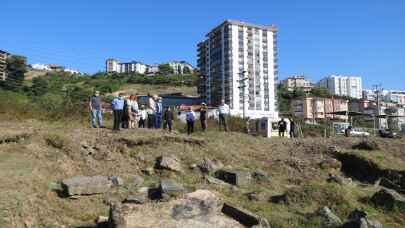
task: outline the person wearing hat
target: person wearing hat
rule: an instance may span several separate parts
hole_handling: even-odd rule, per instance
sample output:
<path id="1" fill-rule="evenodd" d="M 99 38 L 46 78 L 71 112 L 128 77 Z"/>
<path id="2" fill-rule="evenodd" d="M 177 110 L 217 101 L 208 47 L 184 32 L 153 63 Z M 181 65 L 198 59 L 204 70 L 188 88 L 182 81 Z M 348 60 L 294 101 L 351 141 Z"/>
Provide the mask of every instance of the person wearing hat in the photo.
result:
<path id="1" fill-rule="evenodd" d="M 206 103 L 203 102 L 201 105 L 200 114 L 200 121 L 202 130 L 205 132 L 207 127 L 207 112 L 208 108 L 206 104 Z"/>
<path id="2" fill-rule="evenodd" d="M 93 128 L 97 128 L 97 123 L 99 128 L 104 128 L 103 121 L 102 105 L 102 101 L 100 96 L 100 92 L 99 91 L 95 91 L 93 95 L 90 98 L 89 104 L 89 108 L 91 113 L 91 123 Z"/>
<path id="3" fill-rule="evenodd" d="M 140 128 L 145 128 L 145 123 L 147 119 L 147 111 L 145 109 L 145 105 L 141 105 L 141 107 L 138 114 L 139 115 L 139 119 L 138 126 Z"/>

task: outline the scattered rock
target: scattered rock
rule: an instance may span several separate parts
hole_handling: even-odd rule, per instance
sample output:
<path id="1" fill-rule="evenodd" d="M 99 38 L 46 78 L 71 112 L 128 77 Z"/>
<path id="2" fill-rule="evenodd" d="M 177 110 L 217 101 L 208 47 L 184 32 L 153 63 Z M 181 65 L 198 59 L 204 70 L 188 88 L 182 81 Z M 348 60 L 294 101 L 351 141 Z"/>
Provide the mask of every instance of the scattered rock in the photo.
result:
<path id="1" fill-rule="evenodd" d="M 214 173 L 219 170 L 223 168 L 224 166 L 222 162 L 218 160 L 214 159 L 215 160 L 209 160 L 211 159 L 204 158 L 203 162 L 200 164 L 198 166 L 203 173 L 210 174 Z"/>
<path id="2" fill-rule="evenodd" d="M 246 195 L 249 200 L 254 201 L 263 202 L 267 202 L 269 199 L 268 195 L 263 192 L 249 192 L 251 193 L 247 193 Z"/>
<path id="3" fill-rule="evenodd" d="M 62 186 L 64 190 L 67 194 L 68 196 L 81 195 L 101 194 L 109 191 L 112 185 L 112 184 L 108 177 L 104 176 L 95 176 L 91 177 L 85 176 L 79 176 L 68 179 L 62 181 Z"/>
<path id="4" fill-rule="evenodd" d="M 320 166 L 322 169 L 329 170 L 331 169 L 340 170 L 342 166 L 342 163 L 336 159 L 332 158 L 327 158 L 329 159 L 324 159 L 324 160 L 320 162 Z"/>
<path id="5" fill-rule="evenodd" d="M 154 174 L 154 168 L 152 167 L 148 167 L 144 169 L 143 168 L 142 173 L 143 173 L 148 176 L 150 176 Z"/>
<path id="6" fill-rule="evenodd" d="M 397 192 L 396 191 L 391 189 L 384 188 L 374 194 L 371 199 L 372 202 L 377 205 L 385 208 L 390 210 L 395 209 L 397 209 L 401 211 L 405 211 L 405 197 L 401 195 Z"/>
<path id="7" fill-rule="evenodd" d="M 188 167 L 192 170 L 196 170 L 198 167 L 198 165 L 196 164 L 192 164 Z"/>
<path id="8" fill-rule="evenodd" d="M 240 171 L 236 171 L 224 170 L 222 169 L 215 172 L 215 176 L 219 179 L 220 179 L 230 184 L 240 186 L 248 185 L 249 184 L 251 179 L 251 174 L 248 172 Z"/>
<path id="9" fill-rule="evenodd" d="M 175 197 L 181 194 L 185 193 L 185 189 L 182 184 L 180 184 L 172 180 L 161 180 L 159 188 L 163 199 L 164 198 L 167 196 L 170 197 Z"/>
<path id="10" fill-rule="evenodd" d="M 270 180 L 270 177 L 268 173 L 264 171 L 259 169 L 252 173 L 252 177 L 258 181 L 266 182 Z"/>
<path id="11" fill-rule="evenodd" d="M 211 184 L 220 185 L 229 185 L 229 184 L 217 178 L 210 176 L 205 176 L 204 178 L 207 182 L 207 183 Z"/>
<path id="12" fill-rule="evenodd" d="M 355 210 L 349 214 L 348 219 L 348 221 L 341 227 L 344 228 L 383 228 L 382 224 L 379 222 L 374 220 L 370 220 L 367 216 L 368 216 L 366 212 L 359 210 L 355 209 L 357 210 Z"/>
<path id="13" fill-rule="evenodd" d="M 131 187 L 141 186 L 144 182 L 144 180 L 141 176 L 137 175 L 131 175 L 128 179 L 128 185 Z"/>
<path id="14" fill-rule="evenodd" d="M 117 176 L 113 176 L 109 178 L 111 182 L 114 186 L 120 186 L 124 185 L 124 182 L 122 178 Z"/>
<path id="15" fill-rule="evenodd" d="M 329 148 L 328 146 L 327 152 L 331 154 L 336 154 L 340 152 L 342 150 L 336 146 L 330 146 Z"/>
<path id="16" fill-rule="evenodd" d="M 157 159 L 157 168 L 171 170 L 169 171 L 183 172 L 183 170 L 179 159 L 173 155 L 168 155 L 170 156 L 163 155 Z"/>
<path id="17" fill-rule="evenodd" d="M 271 197 L 270 200 L 271 202 L 279 204 L 286 204 L 288 203 L 288 199 L 287 194 L 282 194 L 280 195 L 276 195 Z"/>
<path id="18" fill-rule="evenodd" d="M 222 213 L 223 213 L 234 219 L 243 225 L 247 227 L 251 227 L 256 226 L 254 227 L 270 228 L 270 226 L 269 222 L 265 219 L 258 216 L 246 210 L 233 206 L 229 204 L 225 203 L 222 209 Z"/>
<path id="19" fill-rule="evenodd" d="M 338 227 L 342 225 L 342 223 L 341 219 L 337 216 L 327 207 L 323 207 L 318 210 L 318 215 L 321 216 L 322 220 L 322 223 L 323 227 Z"/>
<path id="20" fill-rule="evenodd" d="M 108 228 L 108 226 L 109 218 L 105 216 L 98 216 L 98 218 L 96 220 L 96 228 Z"/>
<path id="21" fill-rule="evenodd" d="M 337 183 L 341 185 L 348 185 L 352 184 L 352 179 L 350 178 L 346 178 L 339 175 L 331 174 L 329 174 L 329 176 L 327 180 L 329 182 Z"/>
<path id="22" fill-rule="evenodd" d="M 351 147 L 354 149 L 363 150 L 373 151 L 374 150 L 378 150 L 380 149 L 378 144 L 377 143 L 377 142 L 369 140 L 365 140 Z"/>
<path id="23" fill-rule="evenodd" d="M 147 192 L 146 194 L 138 193 L 140 194 L 129 195 L 123 202 L 123 203 L 127 203 L 142 204 L 146 203 L 147 199 Z"/>

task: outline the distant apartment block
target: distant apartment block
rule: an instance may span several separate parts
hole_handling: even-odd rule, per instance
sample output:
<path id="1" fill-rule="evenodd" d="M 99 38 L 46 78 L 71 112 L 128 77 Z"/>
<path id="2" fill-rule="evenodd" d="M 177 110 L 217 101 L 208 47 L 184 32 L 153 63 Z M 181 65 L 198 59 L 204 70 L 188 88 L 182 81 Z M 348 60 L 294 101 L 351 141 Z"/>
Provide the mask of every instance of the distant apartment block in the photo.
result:
<path id="1" fill-rule="evenodd" d="M 159 72 L 159 65 L 157 64 L 150 65 L 135 61 L 124 63 L 122 63 L 115 59 L 108 59 L 106 62 L 106 72 L 110 73 L 114 72 L 119 73 L 131 73 L 146 74 L 146 73 L 150 74 L 154 74 Z M 167 64 L 171 67 L 175 75 L 176 74 L 184 74 L 189 72 L 193 72 L 194 69 L 192 65 L 184 61 L 173 61 L 166 63 Z"/>
<path id="2" fill-rule="evenodd" d="M 386 102 L 390 102 L 403 106 L 405 106 L 405 91 L 397 90 L 382 90 L 378 91 L 379 100 L 382 101 Z M 377 101 L 377 92 L 376 90 L 366 89 L 368 90 L 363 90 L 363 99 L 371 101 Z"/>
<path id="3" fill-rule="evenodd" d="M 107 59 L 106 64 L 106 71 L 109 73 L 115 72 L 118 73 L 137 73 L 142 74 L 146 73 L 147 69 L 147 65 L 140 62 L 134 61 L 125 63 L 121 63 L 117 60 L 113 59 Z"/>
<path id="4" fill-rule="evenodd" d="M 346 76 L 336 75 L 331 75 L 319 81 L 318 84 L 320 86 L 328 89 L 332 94 L 340 96 L 346 96 L 354 98 L 361 99 L 362 97 L 362 82 L 361 77 Z"/>
<path id="5" fill-rule="evenodd" d="M 174 61 L 167 63 L 173 70 L 174 74 L 181 74 L 192 73 L 194 70 L 193 66 L 190 64 L 184 61 Z"/>
<path id="6" fill-rule="evenodd" d="M 219 104 L 222 98 L 230 107 L 231 115 L 242 115 L 244 109 L 247 116 L 253 118 L 267 117 L 277 119 L 278 115 L 276 107 L 276 100 L 275 85 L 278 73 L 277 42 L 277 28 L 273 25 L 259 25 L 233 20 L 226 20 L 207 34 L 205 40 L 198 44 L 197 48 L 198 54 L 198 67 L 201 74 L 200 83 L 198 90 L 203 99 L 210 105 L 215 106 Z"/>
<path id="7" fill-rule="evenodd" d="M 304 75 L 298 75 L 296 76 L 291 76 L 281 82 L 282 85 L 286 87 L 288 91 L 293 91 L 300 90 L 306 92 L 307 92 L 311 91 L 314 86 L 314 85 L 311 81 L 307 80 L 306 80 Z"/>
<path id="8" fill-rule="evenodd" d="M 405 91 L 395 90 L 388 90 L 387 94 L 384 96 L 384 100 L 388 102 L 392 102 L 400 105 L 405 106 Z"/>
<path id="9" fill-rule="evenodd" d="M 321 98 L 315 97 L 304 97 L 304 98 L 293 100 L 291 103 L 292 112 L 295 117 L 302 118 L 307 121 L 313 120 L 332 119 L 346 120 L 349 118 L 345 115 L 337 115 L 333 113 L 344 111 L 348 111 L 349 107 L 348 105 L 349 101 L 344 99 Z"/>
<path id="10" fill-rule="evenodd" d="M 0 80 L 5 80 L 7 76 L 6 68 L 7 66 L 7 59 L 11 54 L 5 51 L 1 50 L 0 51 Z"/>

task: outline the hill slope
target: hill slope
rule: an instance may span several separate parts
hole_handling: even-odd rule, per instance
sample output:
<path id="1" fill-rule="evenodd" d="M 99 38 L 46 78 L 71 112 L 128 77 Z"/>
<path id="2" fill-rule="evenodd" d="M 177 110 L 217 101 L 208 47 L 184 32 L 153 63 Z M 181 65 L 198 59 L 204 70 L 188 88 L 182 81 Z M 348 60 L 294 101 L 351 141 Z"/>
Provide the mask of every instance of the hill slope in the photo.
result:
<path id="1" fill-rule="evenodd" d="M 133 175 L 141 176 L 144 180 L 143 186 L 153 187 L 157 185 L 161 179 L 172 179 L 185 185 L 189 192 L 199 189 L 206 189 L 218 192 L 225 201 L 247 209 L 267 219 L 273 227 L 321 227 L 321 222 L 314 214 L 321 206 L 327 206 L 338 216 L 344 220 L 350 212 L 357 208 L 367 211 L 370 218 L 378 220 L 387 227 L 405 227 L 405 212 L 382 209 L 371 203 L 369 198 L 380 189 L 364 177 L 365 173 L 356 173 L 344 163 L 341 171 L 334 157 L 346 162 L 347 154 L 354 154 L 360 161 L 373 162 L 379 166 L 372 169 L 398 169 L 405 166 L 405 142 L 400 140 L 372 139 L 381 149 L 374 151 L 353 150 L 353 146 L 360 143 L 362 139 L 337 138 L 333 139 L 309 138 L 294 140 L 257 138 L 238 133 L 223 133 L 212 130 L 204 134 L 198 133 L 191 137 L 178 134 L 168 134 L 158 130 L 128 130 L 113 134 L 109 129 L 90 129 L 77 123 L 50 123 L 27 120 L 22 122 L 0 122 L 0 183 L 0 223 L 7 227 L 58 227 L 64 226 L 69 227 L 92 223 L 98 215 L 108 216 L 109 202 L 122 200 L 137 189 L 129 184 Z M 65 198 L 57 192 L 61 180 L 77 176 L 96 176 L 94 175 L 117 176 L 123 177 L 125 185 L 111 189 L 108 193 L 95 195 L 83 196 L 73 199 Z M 224 164 L 226 169 L 250 172 L 258 171 L 270 176 L 261 181 L 253 180 L 247 185 L 237 186 L 221 184 L 210 184 L 193 164 L 200 164 L 205 158 L 219 161 Z M 180 173 L 155 169 L 153 174 L 147 175 L 141 170 L 152 170 L 156 162 L 156 158 L 163 155 L 175 155 L 179 160 L 184 171 Z M 345 174 L 353 177 L 354 183 L 336 183 L 327 181 L 331 174 L 342 178 Z M 256 197 L 248 197 L 247 193 L 255 192 Z M 396 166 L 386 167 L 394 161 Z"/>

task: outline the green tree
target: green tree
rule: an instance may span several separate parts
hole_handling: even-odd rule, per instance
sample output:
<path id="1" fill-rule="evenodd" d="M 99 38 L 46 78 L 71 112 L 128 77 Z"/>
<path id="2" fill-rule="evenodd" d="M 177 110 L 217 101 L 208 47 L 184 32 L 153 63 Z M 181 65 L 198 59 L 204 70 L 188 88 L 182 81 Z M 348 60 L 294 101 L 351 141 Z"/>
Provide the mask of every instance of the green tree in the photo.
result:
<path id="1" fill-rule="evenodd" d="M 33 82 L 31 89 L 32 93 L 36 96 L 41 96 L 47 93 L 48 91 L 48 87 L 49 87 L 48 83 L 46 79 L 42 77 L 37 77 L 35 78 L 34 78 L 32 82 Z"/>
<path id="2" fill-rule="evenodd" d="M 190 74 L 191 72 L 190 68 L 188 67 L 184 67 L 183 69 L 183 73 L 186 74 Z"/>
<path id="3" fill-rule="evenodd" d="M 169 64 L 163 64 L 159 65 L 159 73 L 164 74 L 162 75 L 166 75 L 173 74 L 174 72 L 172 68 Z"/>
<path id="4" fill-rule="evenodd" d="M 329 91 L 329 90 L 323 87 L 316 87 L 312 88 L 311 94 L 314 96 L 319 97 L 331 97 L 332 95 Z"/>
<path id="5" fill-rule="evenodd" d="M 7 57 L 6 69 L 7 73 L 7 77 L 4 83 L 4 88 L 8 90 L 16 91 L 20 91 L 23 87 L 24 77 L 25 72 L 26 74 L 26 58 L 21 56 L 12 56 L 8 58 Z"/>

